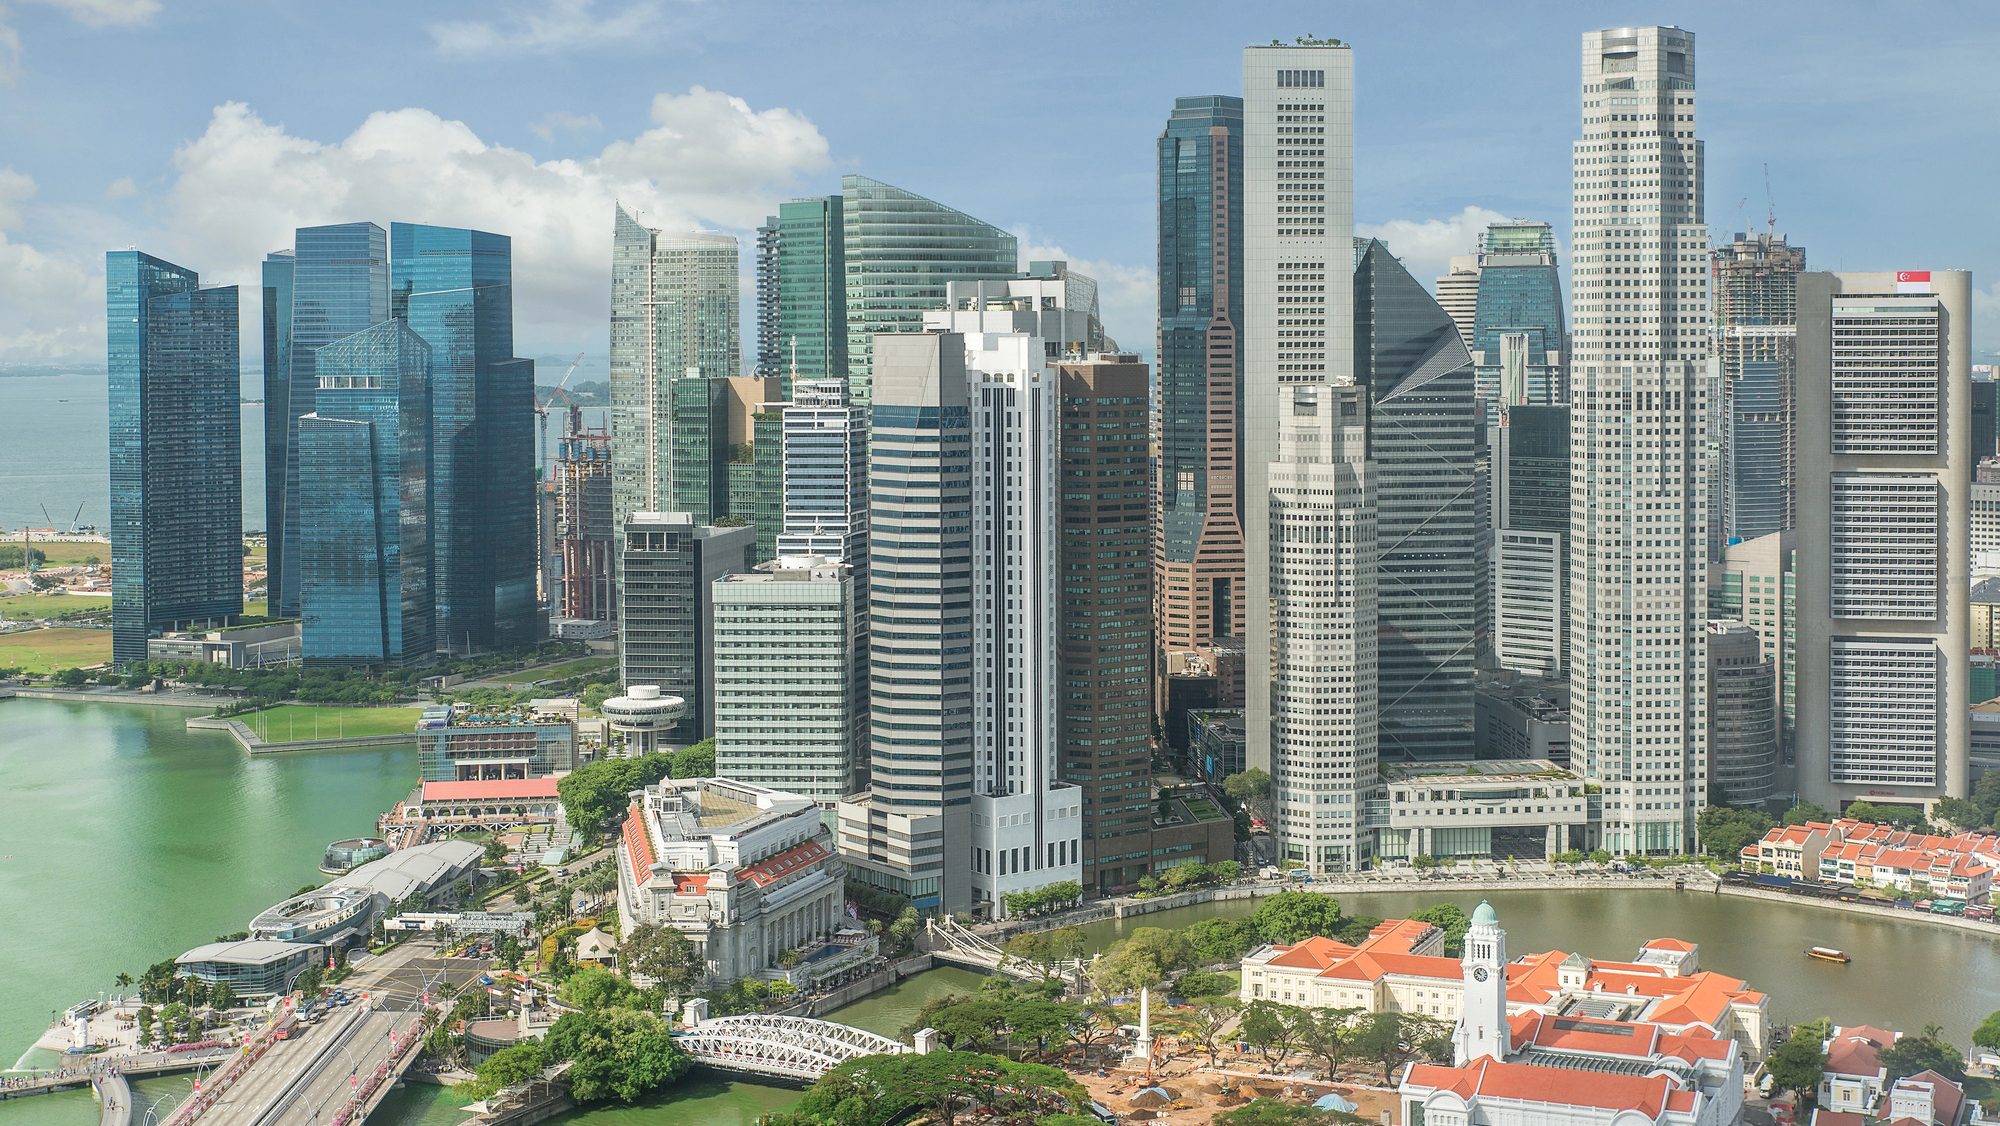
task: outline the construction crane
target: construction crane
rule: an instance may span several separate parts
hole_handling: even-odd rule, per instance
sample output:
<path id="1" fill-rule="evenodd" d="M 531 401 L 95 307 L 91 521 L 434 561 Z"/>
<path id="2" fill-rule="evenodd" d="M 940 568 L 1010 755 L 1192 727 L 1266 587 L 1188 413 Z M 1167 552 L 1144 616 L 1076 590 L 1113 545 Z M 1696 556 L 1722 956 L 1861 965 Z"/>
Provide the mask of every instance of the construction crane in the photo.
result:
<path id="1" fill-rule="evenodd" d="M 1767 202 L 1767 237 L 1775 237 L 1775 205 L 1774 198 L 1771 188 L 1768 162 L 1763 164 L 1764 185 L 1766 190 Z"/>
<path id="2" fill-rule="evenodd" d="M 538 420 L 539 432 L 537 474 L 548 464 L 547 433 L 549 410 L 555 403 L 559 396 L 565 396 L 565 386 L 579 366 L 585 354 L 580 352 L 573 359 L 546 402 L 537 402 L 533 408 Z"/>

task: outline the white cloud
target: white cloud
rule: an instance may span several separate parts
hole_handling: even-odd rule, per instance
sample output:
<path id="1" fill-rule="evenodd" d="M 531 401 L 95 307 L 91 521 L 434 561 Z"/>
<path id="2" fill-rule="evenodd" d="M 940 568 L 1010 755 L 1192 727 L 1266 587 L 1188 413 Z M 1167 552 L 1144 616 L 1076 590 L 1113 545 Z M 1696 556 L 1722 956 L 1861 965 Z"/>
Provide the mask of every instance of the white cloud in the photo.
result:
<path id="1" fill-rule="evenodd" d="M 37 186 L 31 177 L 8 166 L 0 166 L 0 231 L 14 229 L 21 224 L 22 206 L 37 192 Z"/>
<path id="2" fill-rule="evenodd" d="M 1030 261 L 1063 260 L 1074 270 L 1098 281 L 1100 314 L 1106 332 L 1125 351 L 1151 355 L 1155 349 L 1157 325 L 1157 271 L 1151 266 L 1122 265 L 1104 260 L 1077 257 L 1059 246 L 1037 242 L 1026 226 L 1016 226 L 1012 232 L 1018 240 L 1020 265 L 1025 268 Z"/>
<path id="3" fill-rule="evenodd" d="M 77 21 L 91 27 L 130 26 L 146 23 L 161 10 L 160 0 L 29 0 L 32 2 L 59 9 Z"/>
<path id="4" fill-rule="evenodd" d="M 18 32 L 6 22 L 7 13 L 4 8 L 0 8 L 0 87 L 12 88 L 18 79 L 22 57 L 22 45 Z"/>
<path id="5" fill-rule="evenodd" d="M 1384 242 L 1416 279 L 1427 287 L 1434 286 L 1435 278 L 1448 270 L 1451 256 L 1475 254 L 1479 236 L 1490 223 L 1506 221 L 1509 217 L 1492 209 L 1469 205 L 1456 214 L 1442 219 L 1394 219 L 1378 224 L 1356 223 L 1356 235 L 1377 238 Z"/>
<path id="6" fill-rule="evenodd" d="M 138 189 L 133 178 L 129 176 L 124 176 L 116 179 L 106 186 L 105 199 L 112 200 L 129 198 L 138 194 Z"/>
<path id="7" fill-rule="evenodd" d="M 14 241 L 7 232 L 21 225 L 25 205 L 36 193 L 33 179 L 9 167 L 0 167 L 0 357 L 19 362 L 102 356 L 103 343 L 101 274 L 76 263 L 56 258 L 31 245 Z"/>
<path id="8" fill-rule="evenodd" d="M 545 0 L 541 3 L 520 4 L 497 19 L 447 22 L 430 25 L 429 30 L 437 49 L 447 54 L 552 53 L 599 45 L 626 42 L 661 33 L 662 9 L 655 0 L 643 0 L 612 11 L 603 11 L 595 0 Z"/>
<path id="9" fill-rule="evenodd" d="M 544 141 L 552 141 L 557 132 L 602 130 L 602 122 L 595 114 L 576 114 L 563 111 L 552 111 L 544 116 L 540 121 L 529 125 L 529 130 Z"/>

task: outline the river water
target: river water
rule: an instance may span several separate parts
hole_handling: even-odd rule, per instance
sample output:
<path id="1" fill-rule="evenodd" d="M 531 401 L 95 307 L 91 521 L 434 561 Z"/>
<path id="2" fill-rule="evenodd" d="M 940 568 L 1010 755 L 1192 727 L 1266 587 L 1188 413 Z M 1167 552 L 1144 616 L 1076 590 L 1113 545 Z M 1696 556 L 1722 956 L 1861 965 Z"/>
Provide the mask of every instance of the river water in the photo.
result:
<path id="1" fill-rule="evenodd" d="M 415 766 L 408 748 L 246 756 L 222 733 L 184 731 L 181 709 L 8 699 L 0 702 L 0 1056 L 0 1067 L 23 1052 L 55 1010 L 108 986 L 111 978 L 238 928 L 258 910 L 311 879 L 325 843 L 368 830 L 376 813 L 407 791 Z M 1818 908 L 1671 891 L 1599 892 L 1523 891 L 1490 894 L 1515 954 L 1558 947 L 1605 959 L 1628 959 L 1646 938 L 1672 936 L 1699 942 L 1702 967 L 1738 976 L 1770 994 L 1774 1016 L 1787 1023 L 1817 1016 L 1915 1029 L 1936 1021 L 1961 1046 L 1984 1015 L 2000 1008 L 2000 936 Z M 699 1076 L 639 1107 L 579 1111 L 560 1120 L 568 1126 L 640 1126 L 684 1122 L 737 1126 L 792 1103 L 796 1091 Z M 977 974 L 941 968 L 833 1013 L 834 1019 L 894 1036 L 935 995 L 976 988 Z M 0 1126 L 88 1126 L 97 1112 L 88 1091 L 0 1104 Z M 395 1093 L 373 1120 L 391 1126 L 454 1126 L 462 1118 L 446 1091 L 413 1085 Z M 1238 901 L 1085 926 L 1094 948 L 1142 926 L 1182 926 L 1201 918 L 1249 913 L 1255 901 Z M 1471 909 L 1481 897 L 1438 891 L 1340 896 L 1349 913 L 1393 916 L 1446 900 Z M 1846 967 L 1808 961 L 1800 951 L 1814 944 L 1840 946 L 1855 957 Z M 173 1095 L 185 1078 L 146 1082 L 142 1103 Z"/>

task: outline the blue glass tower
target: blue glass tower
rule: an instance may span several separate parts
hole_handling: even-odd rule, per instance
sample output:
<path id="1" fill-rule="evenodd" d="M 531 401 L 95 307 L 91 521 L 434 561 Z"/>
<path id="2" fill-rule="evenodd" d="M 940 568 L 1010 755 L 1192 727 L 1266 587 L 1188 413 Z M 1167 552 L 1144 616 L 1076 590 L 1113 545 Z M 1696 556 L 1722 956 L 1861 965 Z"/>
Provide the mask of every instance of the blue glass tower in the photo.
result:
<path id="1" fill-rule="evenodd" d="M 1788 529 L 1789 494 L 1790 412 L 1787 401 L 1788 382 L 1781 358 L 1741 359 L 1739 373 L 1728 395 L 1727 488 L 1724 517 L 1727 542 L 1742 542 Z"/>
<path id="2" fill-rule="evenodd" d="M 145 660 L 147 640 L 157 629 L 179 625 L 222 624 L 242 612 L 242 549 L 238 295 L 236 287 L 201 288 L 195 272 L 135 250 L 107 254 L 107 343 L 111 554 L 113 566 L 113 661 Z"/>
<path id="3" fill-rule="evenodd" d="M 535 589 L 533 362 L 513 356 L 511 241 L 507 236 L 465 229 L 394 223 L 390 229 L 392 311 L 430 347 L 431 507 L 432 576 L 438 648 L 457 653 L 532 644 L 541 638 Z"/>
<path id="4" fill-rule="evenodd" d="M 1557 266 L 1554 237 L 1549 224 L 1517 221 L 1492 224 L 1481 236 L 1478 293 L 1471 347 L 1475 363 L 1475 384 L 1489 425 L 1497 422 L 1500 407 L 1520 404 L 1563 405 L 1567 397 L 1567 351 L 1563 293 Z"/>
<path id="5" fill-rule="evenodd" d="M 272 614 L 293 617 L 301 614 L 297 547 L 300 537 L 300 487 L 296 420 L 316 410 L 316 356 L 322 347 L 375 326 L 390 317 L 387 232 L 372 223 L 358 222 L 297 229 L 292 259 L 289 332 L 266 331 L 266 368 L 272 370 L 271 347 L 277 346 L 285 373 L 282 411 L 286 422 L 282 462 L 267 461 L 266 489 L 275 489 L 283 482 L 283 511 L 266 531 L 280 540 L 270 552 L 274 578 Z M 267 412 L 279 400 L 267 391 Z"/>
<path id="6" fill-rule="evenodd" d="M 274 615 L 288 601 L 282 588 L 284 538 L 283 534 L 286 492 L 283 468 L 286 464 L 289 436 L 295 417 L 289 411 L 289 366 L 294 258 L 290 249 L 269 253 L 261 267 L 265 478 L 266 588 L 269 608 Z"/>
<path id="7" fill-rule="evenodd" d="M 429 345 L 403 322 L 393 319 L 316 349 L 315 411 L 298 419 L 295 430 L 300 483 L 298 566 L 303 658 L 308 666 L 410 664 L 427 660 L 434 651 L 435 611 L 431 591 Z"/>

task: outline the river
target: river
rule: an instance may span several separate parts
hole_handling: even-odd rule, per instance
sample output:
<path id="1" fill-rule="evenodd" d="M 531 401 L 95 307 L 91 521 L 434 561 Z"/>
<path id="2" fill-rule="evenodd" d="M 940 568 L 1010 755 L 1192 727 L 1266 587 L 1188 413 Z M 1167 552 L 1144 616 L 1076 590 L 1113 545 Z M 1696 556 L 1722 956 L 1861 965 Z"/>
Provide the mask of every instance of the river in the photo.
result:
<path id="1" fill-rule="evenodd" d="M 415 767 L 407 748 L 246 756 L 222 733 L 184 731 L 182 709 L 9 699 L 0 703 L 0 1053 L 19 1054 L 38 1034 L 52 1011 L 110 985 L 110 979 L 242 926 L 253 913 L 313 878 L 324 843 L 367 830 L 377 812 L 407 790 Z M 2000 943 L 1986 934 L 1812 907 L 1670 891 L 1600 892 L 1522 891 L 1490 894 L 1515 954 L 1558 947 L 1606 959 L 1628 959 L 1647 938 L 1673 935 L 1700 943 L 1702 967 L 1740 976 L 1767 993 L 1779 1021 L 1822 1016 L 1916 1029 L 1934 1021 L 1962 1046 L 1979 1020 L 2000 1007 Z M 639 1107 L 579 1111 L 558 1120 L 567 1126 L 626 1126 L 678 1121 L 735 1126 L 793 1102 L 796 1091 L 698 1076 Z M 941 968 L 831 1014 L 836 1019 L 893 1036 L 934 996 L 976 987 L 977 974 Z M 97 1113 L 89 1092 L 0 1103 L 0 1126 L 86 1126 Z M 461 1119 L 447 1091 L 413 1084 L 395 1093 L 373 1120 L 391 1126 L 453 1126 Z M 1249 913 L 1255 901 L 1236 901 L 1087 926 L 1093 948 L 1142 926 L 1183 926 L 1200 918 Z M 1483 896 L 1436 891 L 1340 896 L 1349 913 L 1390 916 L 1449 899 L 1471 909 Z M 1845 968 L 1807 961 L 1799 952 L 1813 943 L 1843 947 L 1855 957 Z M 181 1079 L 145 1083 L 143 1102 L 174 1092 Z"/>

